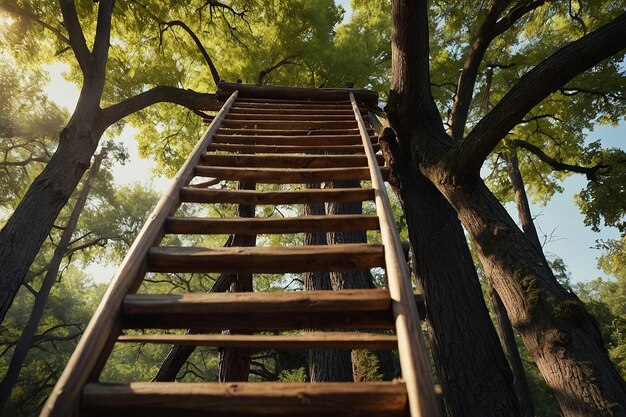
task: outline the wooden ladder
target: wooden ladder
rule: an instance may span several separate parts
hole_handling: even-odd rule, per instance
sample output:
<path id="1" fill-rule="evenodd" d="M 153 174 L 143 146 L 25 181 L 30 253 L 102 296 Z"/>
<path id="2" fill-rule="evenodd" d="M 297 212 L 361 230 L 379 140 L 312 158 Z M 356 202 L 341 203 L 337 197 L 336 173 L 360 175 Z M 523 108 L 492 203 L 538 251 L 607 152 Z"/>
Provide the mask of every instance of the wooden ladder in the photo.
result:
<path id="1" fill-rule="evenodd" d="M 238 98 L 238 91 L 233 92 L 219 111 L 147 221 L 127 255 L 43 409 L 41 416 L 106 416 L 144 415 L 190 416 L 438 416 L 438 410 L 421 333 L 415 297 L 384 185 L 385 168 L 380 166 L 379 144 L 363 120 L 367 112 L 358 106 L 352 92 L 346 92 L 342 101 Z M 398 349 L 403 379 L 391 382 L 317 383 L 255 382 L 206 383 L 134 382 L 127 384 L 99 384 L 98 378 L 115 344 L 130 342 L 199 346 L 292 349 L 335 348 Z M 368 268 L 385 268 L 389 289 L 161 295 L 136 294 L 148 272 L 280 273 L 344 271 Z M 339 244 L 323 246 L 255 247 L 178 247 L 158 246 L 165 234 L 269 234 L 380 230 L 382 244 Z M 239 205 L 281 205 L 374 200 L 377 215 L 337 215 L 272 218 L 186 218 L 173 216 L 181 203 L 217 203 Z M 330 188 L 271 191 L 201 188 L 193 185 L 197 176 L 252 183 L 301 184 L 349 180 L 369 180 L 372 188 Z M 352 331 L 312 332 L 286 335 L 205 333 L 209 331 L 249 328 L 260 330 L 386 328 L 395 330 L 395 335 Z M 193 329 L 189 334 L 137 334 L 124 329 Z"/>

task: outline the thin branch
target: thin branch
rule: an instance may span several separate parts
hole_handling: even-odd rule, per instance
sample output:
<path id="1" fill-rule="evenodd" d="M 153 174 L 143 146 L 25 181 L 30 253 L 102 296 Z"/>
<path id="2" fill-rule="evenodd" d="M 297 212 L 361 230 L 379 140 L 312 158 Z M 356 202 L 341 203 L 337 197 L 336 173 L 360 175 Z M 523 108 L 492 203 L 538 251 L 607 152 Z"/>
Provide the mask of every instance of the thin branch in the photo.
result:
<path id="1" fill-rule="evenodd" d="M 24 9 L 12 4 L 0 4 L 0 9 L 1 9 L 15 16 L 27 19 L 32 21 L 49 30 L 56 35 L 58 39 L 67 44 L 70 45 L 70 40 L 64 35 L 62 31 L 45 22 L 38 16 L 33 12 L 29 10 Z"/>
<path id="2" fill-rule="evenodd" d="M 601 96 L 604 100 L 610 103 L 609 99 L 618 100 L 626 100 L 626 96 L 618 93 L 602 91 L 598 90 L 579 87 L 565 87 L 559 89 L 560 93 L 566 96 L 573 96 L 579 94 L 585 94 Z"/>
<path id="3" fill-rule="evenodd" d="M 597 182 L 597 172 L 601 169 L 610 167 L 607 165 L 599 163 L 591 167 L 586 167 L 564 163 L 549 156 L 538 147 L 528 142 L 520 140 L 515 140 L 514 143 L 519 147 L 527 150 L 538 157 L 540 160 L 549 165 L 556 171 L 565 171 L 574 172 L 586 175 L 587 180 Z"/>
<path id="4" fill-rule="evenodd" d="M 69 35 L 69 42 L 83 73 L 86 74 L 90 72 L 90 67 L 89 63 L 91 54 L 87 46 L 83 31 L 77 16 L 77 14 L 73 0 L 58 0 L 63 17 L 63 23 Z"/>
<path id="5" fill-rule="evenodd" d="M 493 1 L 492 5 L 479 28 L 470 48 L 459 79 L 457 90 L 448 121 L 451 127 L 450 132 L 453 138 L 459 140 L 463 138 L 478 73 L 481 64 L 488 47 L 495 38 L 509 29 L 523 16 L 544 4 L 546 0 L 541 0 L 528 3 L 520 0 L 502 19 L 497 20 L 499 16 L 509 4 L 508 0 Z"/>
<path id="6" fill-rule="evenodd" d="M 110 45 L 111 23 L 114 0 L 101 0 L 99 1 L 96 33 L 94 38 L 93 55 L 97 70 L 98 76 L 104 79 L 106 65 L 108 57 L 108 53 Z"/>
<path id="7" fill-rule="evenodd" d="M 576 76 L 622 50 L 626 45 L 626 13 L 623 13 L 612 21 L 605 25 L 558 50 L 523 76 L 517 83 L 500 101 L 474 128 L 468 135 L 466 140 L 460 145 L 458 159 L 459 164 L 455 177 L 459 180 L 477 175 L 481 165 L 497 144 L 504 138 L 511 129 L 517 125 L 530 110 L 551 94 L 559 89 Z"/>
<path id="8" fill-rule="evenodd" d="M 283 66 L 291 64 L 296 60 L 300 58 L 302 54 L 297 54 L 286 57 L 275 64 L 265 69 L 260 71 L 257 82 L 258 85 L 263 84 L 263 81 L 266 76 L 275 70 Z"/>

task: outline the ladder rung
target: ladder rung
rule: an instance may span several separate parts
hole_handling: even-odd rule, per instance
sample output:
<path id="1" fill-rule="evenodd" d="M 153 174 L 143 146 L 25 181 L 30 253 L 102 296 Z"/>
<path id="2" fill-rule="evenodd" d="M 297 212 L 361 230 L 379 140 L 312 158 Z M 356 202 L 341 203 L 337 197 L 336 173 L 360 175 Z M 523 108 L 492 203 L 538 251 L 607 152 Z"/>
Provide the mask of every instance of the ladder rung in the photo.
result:
<path id="1" fill-rule="evenodd" d="M 370 180 L 369 168 L 365 167 L 321 168 L 296 169 L 288 168 L 260 168 L 209 166 L 197 166 L 194 171 L 196 176 L 210 177 L 225 180 L 249 181 L 259 183 L 283 184 L 294 183 L 315 183 L 327 181 L 360 180 Z M 389 170 L 387 167 L 380 167 L 384 178 L 388 176 Z"/>
<path id="2" fill-rule="evenodd" d="M 150 249 L 148 257 L 148 270 L 154 272 L 229 272 L 246 273 L 329 272 L 355 270 L 384 266 L 384 247 L 379 244 L 337 244 L 326 246 L 264 247 L 230 247 L 214 248 L 192 247 L 155 247 Z"/>
<path id="3" fill-rule="evenodd" d="M 126 296 L 123 305 L 123 323 L 125 328 L 167 328 L 224 329 L 245 328 L 282 330 L 286 329 L 323 328 L 393 328 L 393 317 L 389 292 L 382 289 L 358 289 L 354 290 L 278 292 L 220 293 L 196 293 L 177 295 L 132 294 Z M 423 305 L 423 299 L 419 298 L 419 305 Z"/>
<path id="4" fill-rule="evenodd" d="M 196 329 L 209 330 L 235 329 L 280 330 L 294 329 L 351 328 L 369 328 L 392 329 L 394 323 L 389 292 L 383 289 L 357 289 L 353 290 L 325 291 L 269 292 L 229 293 L 194 293 L 178 295 L 152 294 L 134 294 L 125 296 L 122 319 L 124 328 Z M 425 317 L 425 303 L 422 295 L 416 294 L 414 298 L 421 317 Z"/>
<path id="5" fill-rule="evenodd" d="M 205 416 L 209 414 L 213 417 L 256 416 L 274 417 L 279 416 L 333 417 L 344 416 L 375 417 L 402 417 L 407 416 L 408 401 L 405 384 L 397 382 L 324 383 L 261 382 L 214 383 L 139 382 L 127 384 L 110 384 L 90 383 L 85 386 L 81 400 L 81 415 L 132 416 L 140 415 L 159 416 Z"/>
<path id="6" fill-rule="evenodd" d="M 364 149 L 362 145 L 349 145 L 327 146 L 291 146 L 259 145 L 220 144 L 211 144 L 206 151 L 214 151 L 248 153 L 282 153 L 287 154 L 291 153 L 318 154 L 322 150 L 328 153 L 345 154 L 364 154 Z M 375 152 L 380 151 L 380 144 L 372 144 Z"/>
<path id="7" fill-rule="evenodd" d="M 219 166 L 262 167 L 272 167 L 277 168 L 281 167 L 302 168 L 321 168 L 367 166 L 367 158 L 363 155 L 275 155 L 235 154 L 204 154 L 201 160 L 203 164 Z M 380 165 L 384 164 L 384 159 L 382 155 L 377 155 L 377 159 Z"/>
<path id="8" fill-rule="evenodd" d="M 355 120 L 354 113 L 350 114 L 339 114 L 335 113 L 331 114 L 295 114 L 283 113 L 279 111 L 272 113 L 257 113 L 252 111 L 248 113 L 230 113 L 226 115 L 226 120 L 260 120 L 267 121 L 265 120 L 288 121 L 317 121 L 321 120 L 326 121 L 348 121 Z"/>
<path id="9" fill-rule="evenodd" d="M 338 104 L 343 105 L 349 105 L 350 101 L 346 93 L 346 98 L 339 100 L 308 100 L 285 98 L 279 98 L 281 99 L 272 98 L 239 97 L 235 103 L 280 103 L 298 104 L 302 103 L 307 104 L 318 104 L 327 105 L 325 104 L 336 105 Z"/>
<path id="10" fill-rule="evenodd" d="M 181 191 L 180 197 L 183 202 L 206 203 L 221 203 L 263 205 L 304 204 L 319 202 L 338 202 L 365 201 L 374 199 L 374 190 L 370 188 L 319 189 L 305 189 L 289 191 L 264 191 L 242 190 L 225 190 L 197 189 L 189 187 L 185 187 Z"/>
<path id="11" fill-rule="evenodd" d="M 356 119 L 346 121 L 290 121 L 268 120 L 224 120 L 221 125 L 224 127 L 236 127 L 240 128 L 245 127 L 249 129 L 282 129 L 286 130 L 301 129 L 315 130 L 356 128 L 357 124 Z"/>
<path id="12" fill-rule="evenodd" d="M 262 108 L 248 108 L 244 107 L 242 108 L 232 107 L 229 111 L 228 115 L 237 114 L 248 114 L 253 113 L 258 115 L 265 114 L 274 114 L 278 113 L 282 115 L 344 115 L 354 117 L 354 113 L 352 109 L 345 108 L 345 110 L 337 109 L 319 109 L 315 108 L 311 109 L 286 108 L 282 109 Z M 365 110 L 361 110 L 361 115 L 367 115 L 369 111 Z"/>
<path id="13" fill-rule="evenodd" d="M 271 136 L 251 135 L 247 136 L 241 135 L 221 135 L 219 134 L 214 137 L 213 143 L 249 144 L 268 145 L 286 145 L 313 146 L 317 147 L 331 145 L 362 145 L 362 140 L 360 135 L 321 135 L 299 136 Z M 373 137 L 370 139 L 372 143 L 377 143 L 377 138 Z"/>
<path id="14" fill-rule="evenodd" d="M 280 129 L 268 129 L 236 128 L 231 128 L 221 127 L 218 132 L 221 135 L 227 134 L 234 135 L 282 135 L 287 136 L 292 135 L 305 136 L 328 135 L 355 135 L 360 134 L 358 129 L 354 128 L 346 129 L 295 129 L 288 130 Z M 368 129 L 367 132 L 372 137 L 375 133 L 373 129 Z"/>
<path id="15" fill-rule="evenodd" d="M 286 350 L 297 349 L 397 349 L 397 339 L 395 335 L 355 332 L 307 332 L 299 335 L 261 335 L 197 334 L 161 334 L 139 335 L 123 335 L 118 338 L 118 342 L 150 343 L 230 348 L 273 349 Z"/>
<path id="16" fill-rule="evenodd" d="M 311 232 L 342 231 L 355 231 L 378 230 L 380 226 L 377 215 L 319 215 L 317 216 L 304 216 L 280 218 L 189 218 L 171 217 L 167 219 L 164 232 L 172 234 L 281 234 Z"/>

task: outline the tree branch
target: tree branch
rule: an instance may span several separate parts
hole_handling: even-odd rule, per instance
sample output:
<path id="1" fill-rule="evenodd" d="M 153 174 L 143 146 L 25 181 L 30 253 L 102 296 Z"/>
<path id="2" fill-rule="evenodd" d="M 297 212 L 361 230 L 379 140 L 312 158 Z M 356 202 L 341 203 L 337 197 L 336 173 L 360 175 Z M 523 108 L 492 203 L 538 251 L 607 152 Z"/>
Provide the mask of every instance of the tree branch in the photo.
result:
<path id="1" fill-rule="evenodd" d="M 520 0 L 502 19 L 497 20 L 499 16 L 509 4 L 509 0 L 492 1 L 491 7 L 479 29 L 470 48 L 459 79 L 457 90 L 448 121 L 452 137 L 458 140 L 463 138 L 478 73 L 481 63 L 490 44 L 495 38 L 510 28 L 523 16 L 544 4 L 546 0 L 540 0 L 528 3 Z"/>
<path id="2" fill-rule="evenodd" d="M 167 102 L 177 104 L 193 110 L 217 110 L 221 107 L 218 103 L 214 94 L 200 93 L 193 90 L 166 86 L 158 86 L 132 97 L 126 99 L 103 110 L 103 119 L 105 126 L 109 126 L 127 116 L 156 103 L 163 102 Z"/>
<path id="3" fill-rule="evenodd" d="M 557 160 L 549 156 L 538 147 L 528 142 L 521 140 L 515 140 L 513 143 L 519 147 L 527 150 L 539 158 L 540 160 L 549 165 L 556 171 L 565 171 L 574 172 L 586 175 L 587 179 L 590 181 L 597 181 L 597 174 L 598 170 L 610 167 L 607 165 L 599 163 L 591 167 L 586 167 L 568 164 Z"/>
<path id="4" fill-rule="evenodd" d="M 622 50 L 626 45 L 626 12 L 622 14 L 609 23 L 558 50 L 523 76 L 517 83 L 500 101 L 473 129 L 459 148 L 458 167 L 455 177 L 459 180 L 477 175 L 483 162 L 489 154 L 511 129 L 517 125 L 530 110 L 551 94 L 556 91 L 576 76 Z"/>
<path id="5" fill-rule="evenodd" d="M 602 97 L 605 101 L 610 102 L 610 99 L 617 100 L 626 100 L 626 96 L 618 93 L 597 90 L 579 87 L 564 87 L 559 89 L 560 93 L 566 96 L 573 96 L 579 94 L 583 94 L 596 95 Z"/>
<path id="6" fill-rule="evenodd" d="M 260 71 L 258 79 L 256 84 L 263 84 L 263 79 L 269 74 L 273 71 L 283 66 L 288 65 L 292 63 L 297 59 L 301 57 L 301 54 L 297 54 L 286 57 L 275 64 L 265 69 Z"/>
<path id="7" fill-rule="evenodd" d="M 90 61 L 91 54 L 87 46 L 83 31 L 77 16 L 77 14 L 73 0 L 59 0 L 59 3 L 63 18 L 63 23 L 69 35 L 69 42 L 81 69 L 84 75 L 90 72 L 89 59 Z"/>
<path id="8" fill-rule="evenodd" d="M 169 29 L 173 26 L 178 26 L 184 29 L 189 35 L 193 40 L 197 47 L 201 53 L 211 72 L 212 77 L 216 85 L 217 86 L 221 80 L 218 71 L 201 41 L 189 26 L 183 22 L 178 20 L 164 22 L 163 20 L 159 23 L 166 25 Z"/>
<path id="9" fill-rule="evenodd" d="M 27 19 L 32 21 L 49 30 L 57 36 L 61 41 L 70 45 L 70 40 L 58 29 L 52 26 L 44 21 L 38 16 L 33 12 L 29 10 L 23 9 L 15 5 L 9 4 L 0 4 L 0 9 L 4 10 L 8 13 L 18 17 Z"/>
<path id="10" fill-rule="evenodd" d="M 114 4 L 114 0 L 101 0 L 99 1 L 96 31 L 94 40 L 94 44 L 92 52 L 97 70 L 98 76 L 104 78 L 105 69 L 108 57 L 108 52 L 110 45 L 111 22 L 112 16 L 112 11 Z"/>

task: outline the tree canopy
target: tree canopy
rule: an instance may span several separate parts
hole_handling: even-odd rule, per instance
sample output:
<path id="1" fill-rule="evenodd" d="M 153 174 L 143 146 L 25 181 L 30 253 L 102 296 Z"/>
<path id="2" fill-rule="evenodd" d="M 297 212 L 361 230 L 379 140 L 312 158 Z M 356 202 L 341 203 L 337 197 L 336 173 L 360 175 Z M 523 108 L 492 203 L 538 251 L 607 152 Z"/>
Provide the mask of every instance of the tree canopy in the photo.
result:
<path id="1" fill-rule="evenodd" d="M 173 175 L 203 130 L 202 115 L 218 109 L 213 93 L 219 80 L 315 87 L 357 86 L 379 90 L 393 134 L 388 152 L 407 163 L 392 168 L 406 177 L 394 183 L 405 211 L 401 221 L 410 229 L 419 224 L 410 218 L 420 211 L 402 194 L 408 173 L 434 186 L 455 220 L 461 218 L 497 291 L 505 293 L 521 273 L 523 291 L 531 299 L 540 292 L 566 294 L 553 284 L 554 273 L 527 269 L 523 261 L 511 272 L 504 266 L 506 239 L 523 248 L 524 235 L 508 236 L 511 226 L 494 207 L 513 201 L 516 194 L 509 175 L 512 167 L 518 170 L 530 199 L 545 203 L 560 191 L 567 175 L 584 175 L 587 183 L 574 202 L 594 231 L 613 226 L 624 236 L 626 152 L 588 141 L 585 133 L 599 124 L 623 124 L 626 107 L 626 73 L 623 44 L 616 35 L 624 24 L 624 1 L 559 1 L 421 2 L 416 13 L 383 0 L 352 0 L 349 20 L 342 21 L 346 11 L 332 1 L 204 1 L 168 4 L 151 0 L 111 1 L 74 1 L 0 0 L 0 129 L 0 218 L 7 226 L 2 232 L 3 249 L 24 233 L 20 226 L 38 204 L 52 207 L 34 220 L 31 243 L 14 265 L 2 268 L 15 277 L 2 300 L 5 318 L 3 368 L 29 309 L 29 291 L 33 292 L 72 207 L 73 196 L 105 132 L 112 137 L 128 123 L 138 129 L 137 140 L 141 155 L 156 161 L 158 172 Z M 139 186 L 117 190 L 105 165 L 82 214 L 60 283 L 53 291 L 35 348 L 58 352 L 58 363 L 48 368 L 34 352 L 15 398 L 26 416 L 34 413 L 38 405 L 24 404 L 25 398 L 41 399 L 87 320 L 90 301 L 99 294 L 80 270 L 83 262 L 119 260 L 156 196 Z M 598 321 L 611 356 L 624 377 L 625 340 L 623 334 L 624 238 L 599 243 L 606 253 L 599 261 L 600 268 L 617 279 L 592 281 L 573 287 Z M 75 113 L 67 115 L 41 93 L 48 77 L 41 65 L 58 61 L 70 67 L 68 79 L 82 89 Z M 306 371 L 261 363 L 259 375 L 299 379 Z M 214 357 L 197 355 L 184 370 L 186 377 L 199 379 Z M 110 369 L 107 374 L 116 378 L 126 373 L 151 374 L 155 369 L 148 367 Z M 516 319 L 513 297 L 502 294 L 514 324 L 534 315 L 525 311 Z M 66 313 L 62 303 L 68 293 L 81 300 L 76 311 Z M 483 225 L 480 209 L 491 193 L 496 197 Z M 178 290 L 208 287 L 183 281 L 173 286 Z M 417 266 L 418 281 L 428 293 L 431 284 Z M 268 288 L 281 284 L 266 276 L 258 284 Z M 437 323 L 429 321 L 432 342 L 436 349 Z M 46 195 L 48 182 L 63 191 Z M 160 359 L 164 352 L 149 351 L 145 356 Z M 478 176 L 479 170 L 489 191 L 483 193 Z M 412 190 L 428 195 L 428 190 L 411 183 Z M 409 230 L 414 249 L 422 242 Z M 64 163 L 71 168 L 72 175 L 60 174 Z M 459 412 L 449 397 L 449 413 Z M 435 354 L 438 370 L 444 359 Z M 553 310 L 546 307 L 544 314 L 551 317 Z"/>

